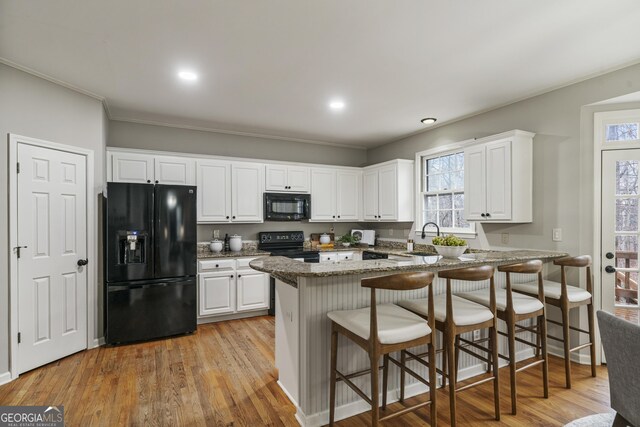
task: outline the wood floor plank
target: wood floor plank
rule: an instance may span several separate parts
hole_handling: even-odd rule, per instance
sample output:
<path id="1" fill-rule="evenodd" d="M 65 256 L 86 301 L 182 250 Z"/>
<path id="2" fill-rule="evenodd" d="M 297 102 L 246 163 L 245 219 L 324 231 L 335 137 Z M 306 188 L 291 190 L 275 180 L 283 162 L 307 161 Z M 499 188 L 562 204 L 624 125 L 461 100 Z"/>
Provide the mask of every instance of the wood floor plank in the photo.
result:
<path id="1" fill-rule="evenodd" d="M 35 405 L 64 404 L 67 425 L 72 426 L 264 426 L 297 426 L 294 407 L 277 384 L 277 371 L 274 366 L 275 318 L 266 316 L 227 322 L 200 325 L 196 334 L 132 345 L 100 348 L 81 352 L 22 375 L 15 381 L 0 387 L 0 405 Z M 502 418 L 500 422 L 493 420 L 492 384 L 488 383 L 458 394 L 458 420 L 460 425 L 487 426 L 560 426 L 574 419 L 595 413 L 610 412 L 608 382 L 606 368 L 598 367 L 598 378 L 591 378 L 588 366 L 573 365 L 573 390 L 565 390 L 562 359 L 550 358 L 550 399 L 543 399 L 539 369 L 534 368 L 518 374 L 518 416 L 510 415 L 509 380 L 507 369 L 501 370 L 501 396 Z M 429 409 L 390 420 L 384 426 L 429 426 Z M 438 420 L 440 425 L 450 425 L 447 390 L 438 390 Z M 357 427 L 369 425 L 369 413 L 339 421 L 338 426 Z M 408 405 L 425 400 L 426 396 L 418 396 L 407 400 Z M 398 403 L 389 405 L 388 412 L 403 407 Z"/>

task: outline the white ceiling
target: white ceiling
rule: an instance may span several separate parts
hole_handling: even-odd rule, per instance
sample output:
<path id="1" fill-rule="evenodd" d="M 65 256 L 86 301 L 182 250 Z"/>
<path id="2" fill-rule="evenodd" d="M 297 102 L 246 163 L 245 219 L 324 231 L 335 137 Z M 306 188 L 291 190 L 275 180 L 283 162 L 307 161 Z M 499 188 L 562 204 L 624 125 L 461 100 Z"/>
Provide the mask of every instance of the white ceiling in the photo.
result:
<path id="1" fill-rule="evenodd" d="M 437 117 L 439 124 L 517 100 L 640 60 L 640 7 L 637 0 L 539 0 L 535 1 L 475 0 L 441 1 L 433 0 L 241 0 L 55 0 L 0 0 L 0 58 L 105 98 L 112 118 L 243 132 L 372 147 L 425 128 L 418 119 L 429 116 Z M 189 85 L 175 79 L 178 69 L 189 68 L 199 72 L 199 82 Z M 330 112 L 326 103 L 339 96 L 348 104 L 342 113 Z"/>

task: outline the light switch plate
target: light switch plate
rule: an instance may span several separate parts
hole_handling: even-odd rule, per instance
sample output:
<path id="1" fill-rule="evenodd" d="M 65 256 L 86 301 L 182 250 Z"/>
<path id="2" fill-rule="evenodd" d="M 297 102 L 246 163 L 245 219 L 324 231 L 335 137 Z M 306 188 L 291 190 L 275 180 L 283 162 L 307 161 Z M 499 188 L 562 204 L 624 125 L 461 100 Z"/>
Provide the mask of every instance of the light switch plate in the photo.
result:
<path id="1" fill-rule="evenodd" d="M 558 242 L 562 241 L 562 229 L 560 228 L 554 228 L 552 232 L 552 240 L 556 242 Z"/>

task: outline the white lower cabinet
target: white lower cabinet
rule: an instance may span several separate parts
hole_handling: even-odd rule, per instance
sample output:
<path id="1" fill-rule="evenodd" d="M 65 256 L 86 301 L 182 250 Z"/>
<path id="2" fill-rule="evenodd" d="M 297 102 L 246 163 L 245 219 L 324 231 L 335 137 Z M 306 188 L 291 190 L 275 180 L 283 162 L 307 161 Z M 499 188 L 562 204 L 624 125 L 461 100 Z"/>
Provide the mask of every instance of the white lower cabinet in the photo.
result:
<path id="1" fill-rule="evenodd" d="M 264 310 L 268 308 L 270 300 L 269 289 L 269 275 L 249 268 L 249 262 L 256 258 L 241 258 L 239 259 L 212 259 L 198 261 L 199 280 L 198 295 L 199 308 L 198 312 L 200 317 L 205 317 L 237 314 L 257 310 Z"/>
<path id="2" fill-rule="evenodd" d="M 236 304 L 235 274 L 231 273 L 201 273 L 199 277 L 199 316 L 205 316 L 227 314 L 234 313 Z"/>
<path id="3" fill-rule="evenodd" d="M 252 271 L 238 271 L 237 276 L 237 302 L 236 307 L 238 312 L 268 308 L 269 300 L 269 275 L 251 270 Z"/>

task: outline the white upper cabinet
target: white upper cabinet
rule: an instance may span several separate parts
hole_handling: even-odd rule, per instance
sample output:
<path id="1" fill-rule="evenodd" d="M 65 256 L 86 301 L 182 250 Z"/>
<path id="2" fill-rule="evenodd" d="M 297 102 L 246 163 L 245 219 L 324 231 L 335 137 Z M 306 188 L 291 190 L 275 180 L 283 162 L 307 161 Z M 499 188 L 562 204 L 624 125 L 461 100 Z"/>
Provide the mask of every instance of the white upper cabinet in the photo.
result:
<path id="1" fill-rule="evenodd" d="M 144 154 L 124 152 L 111 153 L 111 166 L 108 171 L 111 175 L 107 181 L 114 182 L 145 183 L 152 183 L 154 180 L 154 156 L 151 154 Z"/>
<path id="2" fill-rule="evenodd" d="M 198 211 L 197 220 L 200 223 L 211 223 L 230 222 L 231 218 L 231 162 L 208 160 L 198 160 L 196 164 L 197 174 L 197 207 Z"/>
<path id="3" fill-rule="evenodd" d="M 292 166 L 276 164 L 266 164 L 266 183 L 265 187 L 267 191 L 306 193 L 310 192 L 310 168 L 301 166 Z"/>
<path id="4" fill-rule="evenodd" d="M 344 170 L 338 170 L 336 174 L 337 178 L 337 203 L 336 210 L 338 220 L 344 221 L 351 220 L 360 220 L 360 207 L 362 203 L 361 192 L 361 179 L 362 174 L 360 171 Z"/>
<path id="5" fill-rule="evenodd" d="M 193 159 L 185 157 L 175 156 L 159 156 L 151 154 L 144 154 L 128 152 L 110 152 L 111 162 L 111 166 L 108 171 L 108 181 L 113 182 L 144 183 L 153 183 L 177 185 L 195 185 L 195 163 Z"/>
<path id="6" fill-rule="evenodd" d="M 360 219 L 360 210 L 361 200 L 360 196 L 361 178 L 361 172 L 358 170 L 353 170 L 333 168 L 311 168 L 311 221 L 351 221 Z"/>
<path id="7" fill-rule="evenodd" d="M 376 221 L 413 221 L 414 197 L 413 188 L 414 190 L 413 161 L 407 160 L 395 160 L 376 165 L 366 167 L 363 176 L 363 193 L 364 219 Z"/>
<path id="8" fill-rule="evenodd" d="M 471 146 L 464 150 L 465 162 L 465 220 L 470 221 L 497 222 L 512 222 L 517 223 L 532 222 L 532 147 L 533 133 L 516 130 L 478 140 Z"/>
<path id="9" fill-rule="evenodd" d="M 230 162 L 214 160 L 198 160 L 196 165 L 197 175 L 197 187 L 198 223 L 252 222 L 256 223 L 263 222 L 263 186 L 264 164 L 237 162 Z"/>
<path id="10" fill-rule="evenodd" d="M 336 170 L 327 168 L 313 168 L 311 171 L 311 220 L 316 221 L 336 221 Z"/>
<path id="11" fill-rule="evenodd" d="M 263 222 L 263 198 L 264 186 L 263 182 L 264 168 L 264 164 L 252 163 L 234 162 L 232 165 L 232 222 Z"/>
<path id="12" fill-rule="evenodd" d="M 155 178 L 155 183 L 171 185 L 195 185 L 195 162 L 192 158 L 161 156 L 155 156 L 154 162 Z"/>

